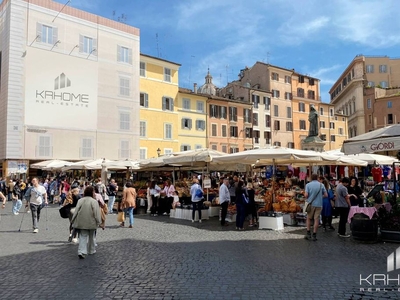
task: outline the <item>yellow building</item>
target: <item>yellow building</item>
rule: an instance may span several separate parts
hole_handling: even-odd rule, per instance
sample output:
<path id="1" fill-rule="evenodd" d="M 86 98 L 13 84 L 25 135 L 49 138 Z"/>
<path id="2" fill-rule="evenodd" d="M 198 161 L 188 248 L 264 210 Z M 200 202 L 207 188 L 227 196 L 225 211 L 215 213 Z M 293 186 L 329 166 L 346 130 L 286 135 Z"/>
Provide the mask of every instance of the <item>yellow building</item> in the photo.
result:
<path id="1" fill-rule="evenodd" d="M 207 147 L 206 141 L 207 133 L 207 97 L 200 94 L 193 93 L 191 89 L 179 88 L 179 92 L 177 97 L 176 110 L 178 114 L 179 125 L 177 129 L 179 144 L 179 150 L 182 151 L 205 148 Z"/>
<path id="2" fill-rule="evenodd" d="M 161 154 L 165 154 L 178 151 L 180 150 L 179 146 L 178 131 L 180 127 L 179 119 L 176 105 L 178 94 L 178 73 L 180 64 L 143 54 L 140 54 L 140 159 L 156 157 L 158 148 Z"/>

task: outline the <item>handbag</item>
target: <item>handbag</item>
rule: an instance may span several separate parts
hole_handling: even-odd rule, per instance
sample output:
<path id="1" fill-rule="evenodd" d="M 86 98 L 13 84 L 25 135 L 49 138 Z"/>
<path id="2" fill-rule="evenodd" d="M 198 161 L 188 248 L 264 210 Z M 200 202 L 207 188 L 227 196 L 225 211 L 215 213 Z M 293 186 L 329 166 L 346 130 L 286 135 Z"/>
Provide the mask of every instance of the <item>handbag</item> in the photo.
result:
<path id="1" fill-rule="evenodd" d="M 60 216 L 63 218 L 69 218 L 70 213 L 71 209 L 71 206 L 69 205 L 65 205 L 67 206 L 62 206 L 59 210 Z"/>
<path id="2" fill-rule="evenodd" d="M 308 213 L 311 212 L 311 205 L 312 203 L 317 197 L 320 193 L 322 189 L 322 184 L 321 184 L 319 192 L 318 192 L 312 200 L 313 201 L 308 202 L 307 200 L 306 205 L 305 211 Z"/>
<path id="3" fill-rule="evenodd" d="M 108 213 L 108 207 L 105 203 L 102 208 L 102 210 L 106 216 Z"/>
<path id="4" fill-rule="evenodd" d="M 120 222 L 124 222 L 125 220 L 125 212 L 123 211 L 119 212 L 118 211 L 117 221 Z"/>

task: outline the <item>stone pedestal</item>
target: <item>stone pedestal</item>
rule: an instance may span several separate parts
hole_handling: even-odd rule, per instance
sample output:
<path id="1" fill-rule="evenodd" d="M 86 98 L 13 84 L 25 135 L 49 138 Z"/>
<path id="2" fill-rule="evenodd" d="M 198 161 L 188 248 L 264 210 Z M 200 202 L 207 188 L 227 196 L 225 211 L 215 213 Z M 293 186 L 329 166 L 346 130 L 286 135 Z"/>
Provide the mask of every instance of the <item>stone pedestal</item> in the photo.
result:
<path id="1" fill-rule="evenodd" d="M 324 151 L 325 142 L 322 140 L 317 136 L 308 136 L 308 137 L 301 141 L 302 150 L 311 150 L 315 151 L 320 152 Z"/>

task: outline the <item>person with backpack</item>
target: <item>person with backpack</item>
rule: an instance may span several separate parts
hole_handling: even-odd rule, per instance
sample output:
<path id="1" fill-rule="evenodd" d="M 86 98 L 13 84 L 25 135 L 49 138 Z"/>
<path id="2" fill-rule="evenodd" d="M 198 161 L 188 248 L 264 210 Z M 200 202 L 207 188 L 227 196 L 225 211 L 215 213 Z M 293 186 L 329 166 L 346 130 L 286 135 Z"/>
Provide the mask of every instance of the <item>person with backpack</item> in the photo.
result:
<path id="1" fill-rule="evenodd" d="M 203 196 L 204 195 L 203 190 L 202 191 L 200 184 L 199 186 L 199 181 L 197 177 L 193 177 L 193 183 L 190 190 L 192 205 L 192 223 L 195 222 L 195 214 L 196 210 L 198 211 L 199 221 L 200 224 L 202 222 L 201 217 L 202 217 L 201 213 Z"/>
<path id="2" fill-rule="evenodd" d="M 22 192 L 20 186 L 20 182 L 21 181 L 17 180 L 12 193 L 13 204 L 12 211 L 14 215 L 18 215 L 20 210 L 22 206 Z"/>

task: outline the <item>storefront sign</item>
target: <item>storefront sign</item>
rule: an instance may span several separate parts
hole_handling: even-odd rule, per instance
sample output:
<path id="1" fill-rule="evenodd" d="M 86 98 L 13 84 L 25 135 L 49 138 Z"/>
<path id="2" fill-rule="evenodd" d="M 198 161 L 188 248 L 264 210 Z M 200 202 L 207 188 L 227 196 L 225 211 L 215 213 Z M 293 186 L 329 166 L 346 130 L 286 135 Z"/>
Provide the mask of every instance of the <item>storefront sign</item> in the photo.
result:
<path id="1" fill-rule="evenodd" d="M 7 161 L 7 174 L 8 176 L 14 174 L 23 174 L 27 173 L 28 168 L 28 164 L 27 161 Z"/>
<path id="2" fill-rule="evenodd" d="M 204 179 L 203 184 L 205 189 L 206 188 L 211 188 L 211 179 Z"/>

